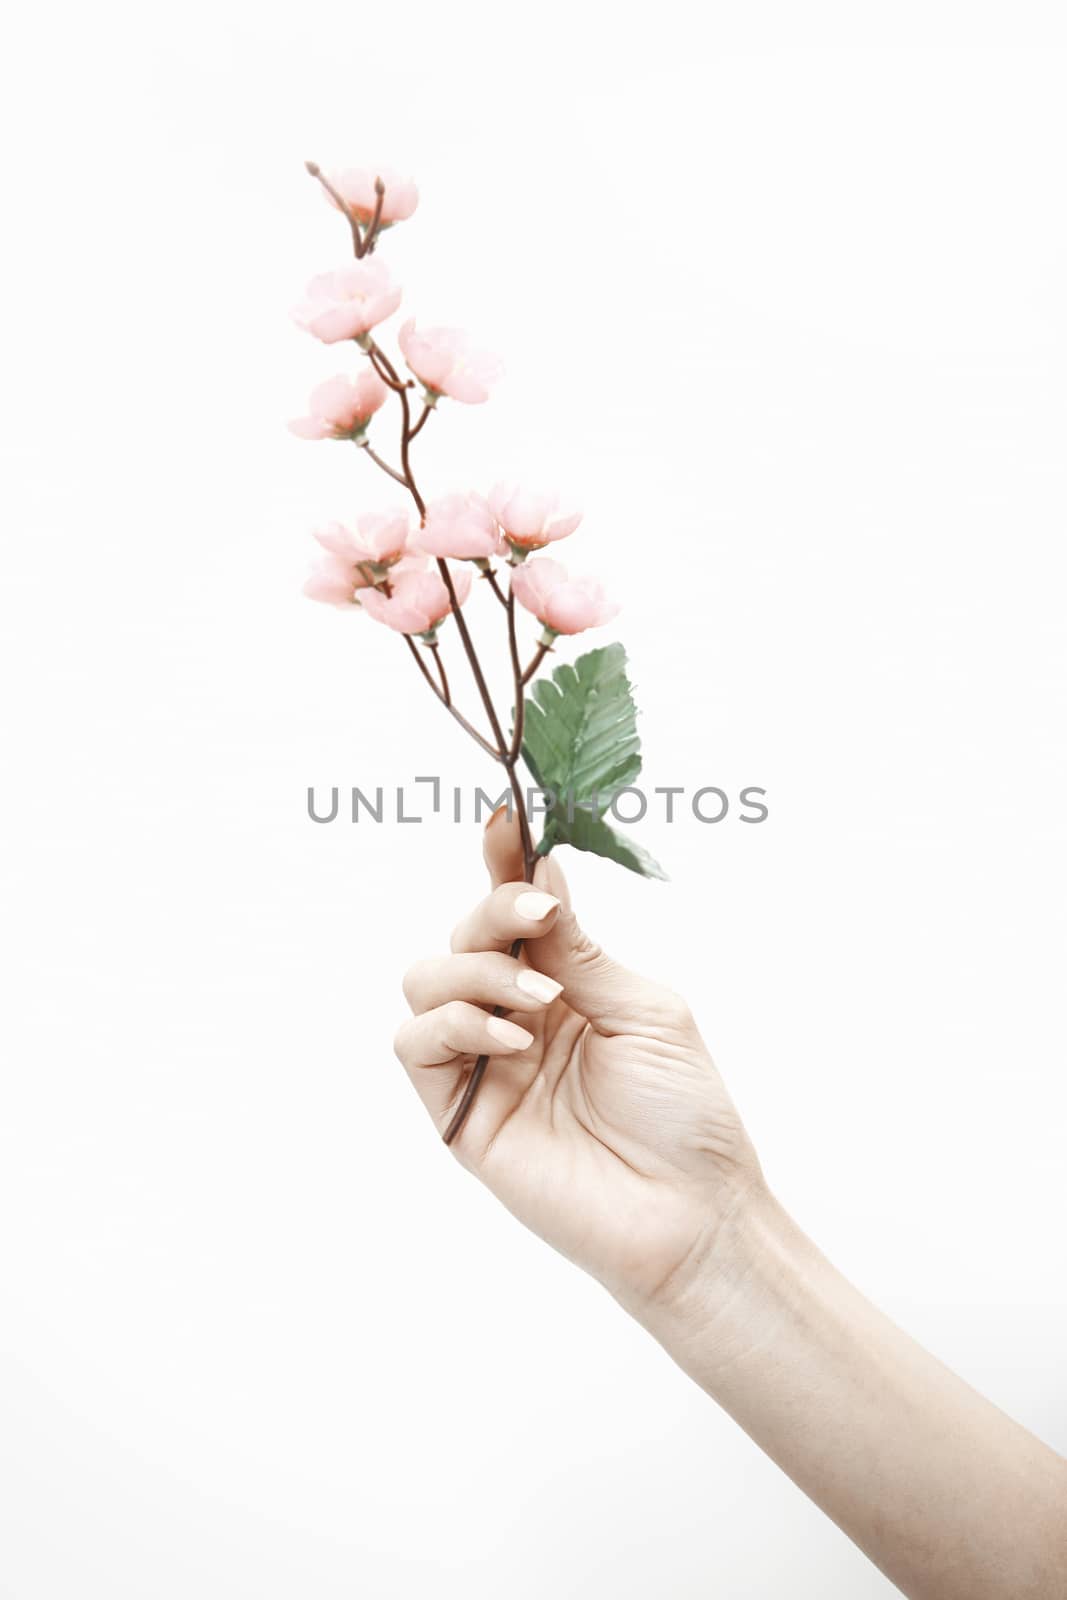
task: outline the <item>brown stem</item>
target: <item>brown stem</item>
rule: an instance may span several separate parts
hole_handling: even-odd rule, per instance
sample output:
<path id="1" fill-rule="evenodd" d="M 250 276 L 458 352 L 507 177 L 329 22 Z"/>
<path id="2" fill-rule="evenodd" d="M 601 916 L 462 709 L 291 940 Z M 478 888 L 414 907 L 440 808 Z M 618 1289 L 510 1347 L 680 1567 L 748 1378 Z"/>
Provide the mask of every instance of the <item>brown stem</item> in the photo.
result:
<path id="1" fill-rule="evenodd" d="M 366 441 L 360 441 L 359 445 L 381 470 L 385 472 L 392 478 L 406 488 L 408 487 L 407 480 L 398 472 L 387 463 L 374 450 Z"/>
<path id="2" fill-rule="evenodd" d="M 379 377 L 395 392 L 399 392 L 410 386 L 400 379 L 395 370 L 385 357 L 379 346 L 372 343 L 367 347 L 367 353 Z"/>
<path id="3" fill-rule="evenodd" d="M 506 608 L 508 605 L 508 598 L 501 589 L 495 571 L 489 569 L 483 575 L 501 605 Z"/>
<path id="4" fill-rule="evenodd" d="M 448 592 L 452 614 L 496 743 L 494 749 L 450 703 L 445 679 L 441 688 L 434 682 L 412 638 L 405 636 L 422 674 L 437 697 L 484 750 L 505 765 L 517 812 L 523 856 L 524 881 L 532 883 L 536 857 L 523 793 L 517 770 L 518 753 L 521 746 L 521 675 L 514 636 L 514 603 L 510 596 L 504 602 L 509 608 L 509 637 L 517 701 L 518 749 L 506 741 L 481 665 L 463 614 L 449 567 L 444 559 L 437 559 L 438 570 Z M 402 478 L 418 509 L 421 521 L 425 520 L 426 506 L 412 473 L 409 454 L 411 441 L 425 422 L 430 408 L 425 406 L 416 428 L 412 428 L 408 385 L 402 382 L 388 357 L 372 339 L 365 347 L 380 375 L 399 396 L 402 412 L 401 449 Z M 442 1137 L 449 1145 L 461 1130 L 477 1095 L 488 1064 L 488 1054 L 477 1059 L 458 1106 Z M 511 956 L 516 959 L 524 946 L 521 937 L 510 945 Z M 531 670 L 535 670 L 546 650 L 542 648 Z M 503 1014 L 504 1006 L 496 1006 L 493 1015 Z M 492 583 L 501 599 L 495 577 Z"/>
<path id="5" fill-rule="evenodd" d="M 442 558 L 437 558 L 437 566 L 450 598 L 451 608 L 470 667 L 487 715 L 492 733 L 502 758 L 506 758 L 509 747 L 504 737 L 502 728 L 485 679 L 482 667 L 461 609 L 452 576 L 446 561 Z"/>
<path id="6" fill-rule="evenodd" d="M 413 440 L 418 434 L 435 408 L 431 404 L 424 403 L 423 410 L 418 421 L 409 433 L 409 442 Z"/>
<path id="7" fill-rule="evenodd" d="M 516 762 L 521 752 L 524 728 L 525 704 L 523 671 L 519 659 L 516 628 L 514 591 L 509 587 L 506 603 L 509 650 L 512 667 L 515 702 L 514 709 L 514 723 L 511 744 L 509 750 L 509 759 L 512 763 Z"/>
<path id="8" fill-rule="evenodd" d="M 451 573 L 445 561 L 439 559 L 437 565 L 449 595 L 451 608 L 496 744 L 490 744 L 449 704 L 449 709 L 496 759 L 505 760 L 508 749 L 468 628 L 462 614 Z M 410 406 L 406 384 L 401 384 L 395 369 L 389 359 L 375 342 L 371 341 L 366 348 L 376 366 L 380 363 L 383 376 L 398 393 L 403 415 L 401 442 L 402 475 L 391 471 L 371 452 L 372 458 L 407 488 L 415 503 L 421 519 L 425 519 L 426 506 L 412 474 L 409 454 L 410 438 Z M 433 683 L 417 650 L 413 647 L 419 666 L 439 697 L 443 698 Z"/>
<path id="9" fill-rule="evenodd" d="M 472 1108 L 488 1066 L 489 1054 L 484 1054 L 477 1058 L 458 1105 L 443 1135 L 444 1144 L 450 1145 L 460 1132 Z M 524 861 L 524 882 L 532 883 L 536 859 L 527 814 L 514 758 L 509 757 L 506 764 L 518 814 Z M 524 942 L 522 938 L 517 938 L 510 945 L 509 954 L 515 960 L 521 954 Z M 499 1003 L 493 1009 L 492 1015 L 500 1017 L 507 1008 Z"/>
<path id="10" fill-rule="evenodd" d="M 382 376 L 395 387 L 399 389 L 409 386 L 399 376 L 393 364 L 382 348 L 371 338 L 366 348 L 367 353 L 380 365 Z"/>
<path id="11" fill-rule="evenodd" d="M 522 691 L 522 671 L 519 659 L 515 623 L 515 604 L 514 595 L 510 588 L 506 600 L 509 648 L 516 702 L 514 731 L 505 764 L 518 814 L 523 856 L 524 881 L 532 882 L 536 858 L 525 803 L 517 773 L 517 762 L 522 743 L 524 720 L 524 697 Z M 472 1108 L 487 1069 L 489 1057 L 486 1053 L 477 1058 L 456 1110 L 443 1135 L 444 1142 L 450 1145 L 460 1132 Z M 513 940 L 509 953 L 513 959 L 518 957 L 523 947 L 523 939 Z M 506 1008 L 499 1004 L 494 1009 L 493 1015 L 501 1015 Z"/>
<path id="12" fill-rule="evenodd" d="M 441 682 L 442 695 L 446 706 L 451 708 L 451 696 L 447 676 L 438 643 L 435 641 L 429 645 Z"/>
<path id="13" fill-rule="evenodd" d="M 360 231 L 358 222 L 341 195 L 325 176 L 314 161 L 305 161 L 305 168 L 310 175 L 317 180 L 345 217 L 349 224 L 352 233 L 354 253 L 357 258 L 362 258 L 366 252 L 366 243 Z"/>
<path id="14" fill-rule="evenodd" d="M 376 177 L 374 186 L 376 198 L 375 208 L 367 228 L 364 243 L 364 251 L 367 255 L 373 252 L 376 243 L 381 219 L 385 190 L 384 183 L 380 177 Z"/>
<path id="15" fill-rule="evenodd" d="M 503 759 L 499 750 L 494 747 L 444 695 L 430 673 L 413 638 L 409 635 L 403 635 L 405 640 L 420 672 L 435 696 L 445 707 L 457 722 L 483 750 L 495 760 L 499 761 Z"/>
<path id="16" fill-rule="evenodd" d="M 553 646 L 539 643 L 534 655 L 525 670 L 521 675 L 521 684 L 525 685 L 536 673 L 547 654 L 551 652 Z"/>
<path id="17" fill-rule="evenodd" d="M 425 519 L 425 503 L 416 485 L 410 464 L 409 451 L 412 437 L 410 403 L 408 392 L 410 385 L 400 379 L 393 364 L 373 339 L 366 348 L 382 378 L 398 395 L 402 410 L 401 453 L 403 480 L 419 511 L 420 519 Z M 469 656 L 470 652 L 465 625 L 461 625 L 461 633 Z M 447 583 L 454 602 L 454 591 L 449 577 Z"/>

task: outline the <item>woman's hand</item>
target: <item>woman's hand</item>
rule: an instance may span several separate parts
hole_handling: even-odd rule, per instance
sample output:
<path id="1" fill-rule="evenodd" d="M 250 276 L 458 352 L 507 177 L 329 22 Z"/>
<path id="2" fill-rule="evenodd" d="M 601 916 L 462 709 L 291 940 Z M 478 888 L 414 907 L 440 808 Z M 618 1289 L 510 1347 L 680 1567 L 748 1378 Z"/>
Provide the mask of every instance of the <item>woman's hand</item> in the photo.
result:
<path id="1" fill-rule="evenodd" d="M 693 1269 L 711 1253 L 723 1222 L 762 1181 L 755 1154 L 687 1008 L 677 994 L 620 966 L 582 931 L 572 911 L 563 872 L 551 857 L 538 863 L 533 887 L 523 882 L 518 830 L 500 811 L 489 821 L 484 848 L 493 891 L 455 927 L 451 955 L 420 960 L 405 974 L 404 991 L 414 1014 L 396 1034 L 396 1051 L 440 1131 L 444 1132 L 479 1053 L 492 1055 L 476 1101 L 451 1149 L 520 1220 L 593 1275 L 639 1315 L 680 1292 Z M 526 942 L 519 960 L 507 954 L 517 936 Z M 495 1005 L 504 1006 L 510 1018 L 490 1016 Z"/>
<path id="2" fill-rule="evenodd" d="M 675 994 L 620 967 L 581 931 L 570 908 L 563 874 L 552 859 L 539 863 L 533 888 L 522 881 L 517 833 L 498 816 L 486 831 L 485 851 L 494 890 L 455 930 L 451 956 L 419 962 L 404 979 L 413 1015 L 397 1035 L 397 1051 L 442 1133 L 479 1053 L 492 1055 L 480 1093 L 452 1149 L 522 1221 L 599 1279 L 647 1326 L 677 1360 L 913 1600 L 1044 1600 L 1067 1592 L 1067 1464 L 920 1349 L 844 1280 L 772 1199 L 742 1126 L 684 1004 Z M 526 942 L 522 960 L 510 959 L 509 946 L 520 934 Z M 490 1016 L 499 1003 L 515 1021 Z"/>

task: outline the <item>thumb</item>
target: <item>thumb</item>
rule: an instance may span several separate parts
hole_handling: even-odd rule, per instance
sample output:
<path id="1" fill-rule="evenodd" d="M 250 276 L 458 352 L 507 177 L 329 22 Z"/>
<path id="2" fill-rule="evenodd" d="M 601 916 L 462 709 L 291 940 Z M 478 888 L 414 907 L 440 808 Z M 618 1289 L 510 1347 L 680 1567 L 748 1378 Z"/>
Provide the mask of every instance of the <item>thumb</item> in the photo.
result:
<path id="1" fill-rule="evenodd" d="M 533 880 L 536 886 L 558 897 L 562 909 L 549 931 L 541 937 L 527 940 L 524 949 L 529 963 L 563 985 L 562 999 L 590 1022 L 597 1031 L 606 1034 L 640 1031 L 641 1025 L 651 1023 L 663 1009 L 667 992 L 611 958 L 580 926 L 572 908 L 570 892 L 564 872 L 553 855 L 538 861 Z"/>

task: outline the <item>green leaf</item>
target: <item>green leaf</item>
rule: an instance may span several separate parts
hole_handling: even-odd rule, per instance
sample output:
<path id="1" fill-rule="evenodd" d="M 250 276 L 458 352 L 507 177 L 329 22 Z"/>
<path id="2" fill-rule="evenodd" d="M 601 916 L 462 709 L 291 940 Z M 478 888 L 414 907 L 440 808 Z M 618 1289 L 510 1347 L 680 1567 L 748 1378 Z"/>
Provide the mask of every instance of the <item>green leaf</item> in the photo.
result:
<path id="1" fill-rule="evenodd" d="M 537 785 L 558 797 L 548 813 L 538 851 L 544 856 L 559 842 L 599 854 L 646 876 L 662 878 L 666 875 L 646 851 L 619 834 L 598 816 L 621 789 L 631 784 L 641 771 L 640 744 L 624 646 L 616 643 L 585 653 L 573 665 L 561 664 L 549 678 L 538 680 L 526 700 L 523 757 Z"/>
<path id="2" fill-rule="evenodd" d="M 607 823 L 586 810 L 575 807 L 573 820 L 568 820 L 561 807 L 562 822 L 550 812 L 545 831 L 553 830 L 553 842 L 569 843 L 575 848 L 602 856 L 646 877 L 667 880 L 667 874 L 653 857 L 637 842 L 618 832 Z"/>
<path id="3" fill-rule="evenodd" d="M 636 729 L 636 713 L 626 672 L 625 647 L 617 643 L 584 654 L 574 665 L 564 664 L 556 668 L 551 679 L 538 680 L 526 702 L 523 754 L 538 784 L 559 794 L 571 793 L 578 802 L 599 794 L 604 805 L 641 771 L 640 744 Z"/>

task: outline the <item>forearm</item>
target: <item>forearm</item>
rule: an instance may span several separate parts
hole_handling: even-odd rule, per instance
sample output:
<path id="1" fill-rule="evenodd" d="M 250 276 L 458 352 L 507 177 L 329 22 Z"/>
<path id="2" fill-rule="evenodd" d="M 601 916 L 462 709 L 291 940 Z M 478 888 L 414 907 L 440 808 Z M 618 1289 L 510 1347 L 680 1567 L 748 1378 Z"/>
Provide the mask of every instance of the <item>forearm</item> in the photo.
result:
<path id="1" fill-rule="evenodd" d="M 764 1191 L 735 1210 L 689 1275 L 655 1306 L 638 1308 L 640 1317 L 680 1364 L 912 1600 L 1048 1600 L 1067 1592 L 1067 1463 L 961 1381 L 889 1321 L 841 1276 Z"/>

